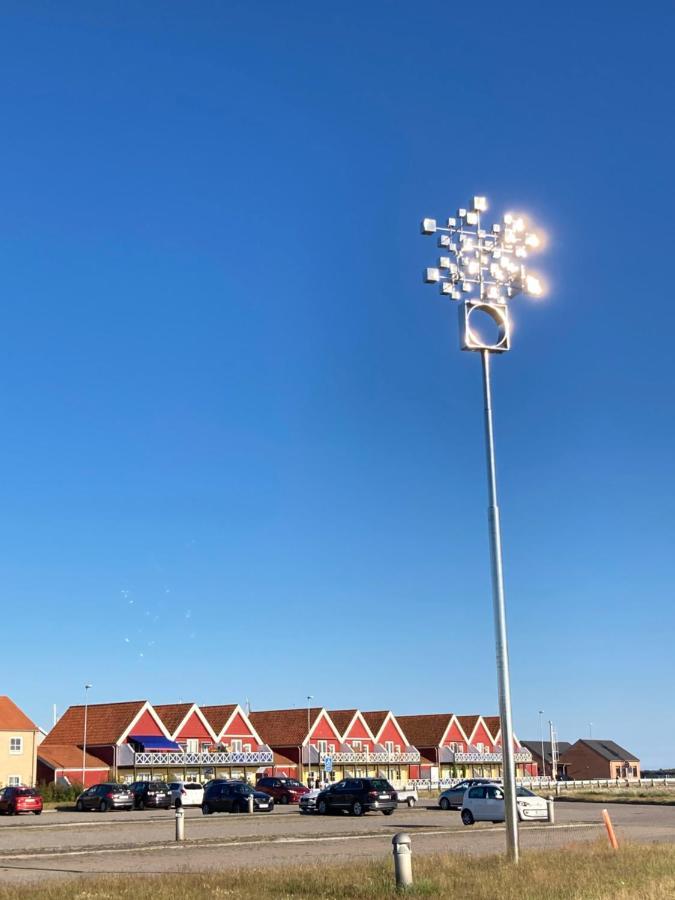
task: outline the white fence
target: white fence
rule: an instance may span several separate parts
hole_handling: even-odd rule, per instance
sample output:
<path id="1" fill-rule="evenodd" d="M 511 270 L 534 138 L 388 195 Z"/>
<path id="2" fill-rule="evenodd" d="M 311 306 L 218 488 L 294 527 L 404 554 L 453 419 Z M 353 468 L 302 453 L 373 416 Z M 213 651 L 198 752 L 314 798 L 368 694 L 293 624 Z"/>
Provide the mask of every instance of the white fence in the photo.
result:
<path id="1" fill-rule="evenodd" d="M 262 750 L 250 752 L 208 752 L 202 753 L 158 752 L 135 752 L 134 757 L 134 763 L 136 767 L 147 766 L 167 766 L 171 767 L 229 765 L 273 765 L 273 754 L 271 750 Z"/>
<path id="2" fill-rule="evenodd" d="M 675 778 L 631 778 L 607 779 L 561 780 L 555 781 L 549 777 L 543 778 L 516 779 L 516 785 L 528 788 L 533 790 L 546 788 L 554 791 L 558 794 L 586 787 L 596 788 L 639 787 L 659 787 L 663 786 L 675 789 Z M 437 780 L 423 779 L 412 780 L 408 787 L 425 790 L 444 790 L 467 779 L 456 777 Z"/>

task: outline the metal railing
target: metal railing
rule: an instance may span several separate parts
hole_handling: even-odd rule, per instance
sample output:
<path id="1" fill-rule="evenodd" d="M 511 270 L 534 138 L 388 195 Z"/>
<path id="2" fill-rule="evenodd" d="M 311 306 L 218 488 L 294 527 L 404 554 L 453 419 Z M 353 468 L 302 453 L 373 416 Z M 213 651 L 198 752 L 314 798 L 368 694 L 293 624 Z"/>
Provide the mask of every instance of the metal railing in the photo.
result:
<path id="1" fill-rule="evenodd" d="M 320 762 L 326 757 L 330 757 L 334 764 L 344 764 L 348 765 L 361 764 L 367 765 L 390 764 L 415 764 L 420 762 L 420 756 L 419 751 L 413 750 L 399 752 L 380 752 L 376 751 L 372 752 L 354 751 L 350 752 L 340 751 L 333 753 L 320 754 Z"/>
<path id="2" fill-rule="evenodd" d="M 195 753 L 181 752 L 137 752 L 133 754 L 135 766 L 165 766 L 178 767 L 194 765 L 201 766 L 226 765 L 273 765 L 273 752 L 269 749 L 250 752 L 199 752 Z"/>

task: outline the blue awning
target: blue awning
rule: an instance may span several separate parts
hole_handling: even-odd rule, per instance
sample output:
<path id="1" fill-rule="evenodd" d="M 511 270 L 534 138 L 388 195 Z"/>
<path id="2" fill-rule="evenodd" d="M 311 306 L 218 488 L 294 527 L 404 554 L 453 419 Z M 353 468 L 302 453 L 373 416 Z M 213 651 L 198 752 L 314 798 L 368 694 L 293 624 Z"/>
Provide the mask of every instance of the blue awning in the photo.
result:
<path id="1" fill-rule="evenodd" d="M 181 752 L 182 748 L 175 742 L 168 739 L 163 736 L 151 735 L 130 735 L 129 740 L 139 745 L 143 751 L 148 751 Z"/>

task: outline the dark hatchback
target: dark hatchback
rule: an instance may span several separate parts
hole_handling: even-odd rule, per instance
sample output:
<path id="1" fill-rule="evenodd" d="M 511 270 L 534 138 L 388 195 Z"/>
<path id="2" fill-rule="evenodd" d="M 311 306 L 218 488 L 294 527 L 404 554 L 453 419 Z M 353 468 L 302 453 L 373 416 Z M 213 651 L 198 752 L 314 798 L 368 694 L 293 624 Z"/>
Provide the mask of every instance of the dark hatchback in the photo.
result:
<path id="1" fill-rule="evenodd" d="M 141 781 L 130 784 L 128 788 L 132 791 L 134 808 L 141 810 L 148 808 L 156 808 L 167 809 L 172 806 L 172 796 L 171 791 L 167 784 L 163 782 L 154 782 Z"/>
<path id="2" fill-rule="evenodd" d="M 206 815 L 216 812 L 240 813 L 248 811 L 249 796 L 253 794 L 254 811 L 271 811 L 274 806 L 274 800 L 268 794 L 254 790 L 247 784 L 241 782 L 223 781 L 212 781 L 206 786 L 202 806 L 202 813 Z"/>
<path id="3" fill-rule="evenodd" d="M 299 803 L 300 798 L 310 790 L 297 780 L 285 777 L 262 777 L 256 785 L 256 789 L 269 795 L 278 803 L 283 805 L 291 803 Z"/>
<path id="4" fill-rule="evenodd" d="M 133 795 L 127 786 L 114 783 L 102 783 L 94 786 L 82 792 L 77 799 L 76 804 L 77 811 L 91 810 L 93 809 L 103 812 L 120 809 L 131 810 L 133 806 Z"/>
<path id="5" fill-rule="evenodd" d="M 386 779 L 378 778 L 352 778 L 341 781 L 320 792 L 316 799 L 316 808 L 319 814 L 325 815 L 335 811 L 345 811 L 358 817 L 369 811 L 378 811 L 386 815 L 391 815 L 397 807 L 397 798 L 396 791 Z"/>

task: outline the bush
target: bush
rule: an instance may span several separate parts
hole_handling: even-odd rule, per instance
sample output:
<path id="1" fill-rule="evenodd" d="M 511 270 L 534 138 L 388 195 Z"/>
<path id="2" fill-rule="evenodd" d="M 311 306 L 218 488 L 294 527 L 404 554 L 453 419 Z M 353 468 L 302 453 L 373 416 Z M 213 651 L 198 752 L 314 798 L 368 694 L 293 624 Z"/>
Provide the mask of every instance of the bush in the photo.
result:
<path id="1" fill-rule="evenodd" d="M 38 788 L 45 802 L 60 802 L 75 801 L 84 788 L 82 784 L 78 783 L 73 783 L 69 785 L 54 783 L 39 784 Z"/>

